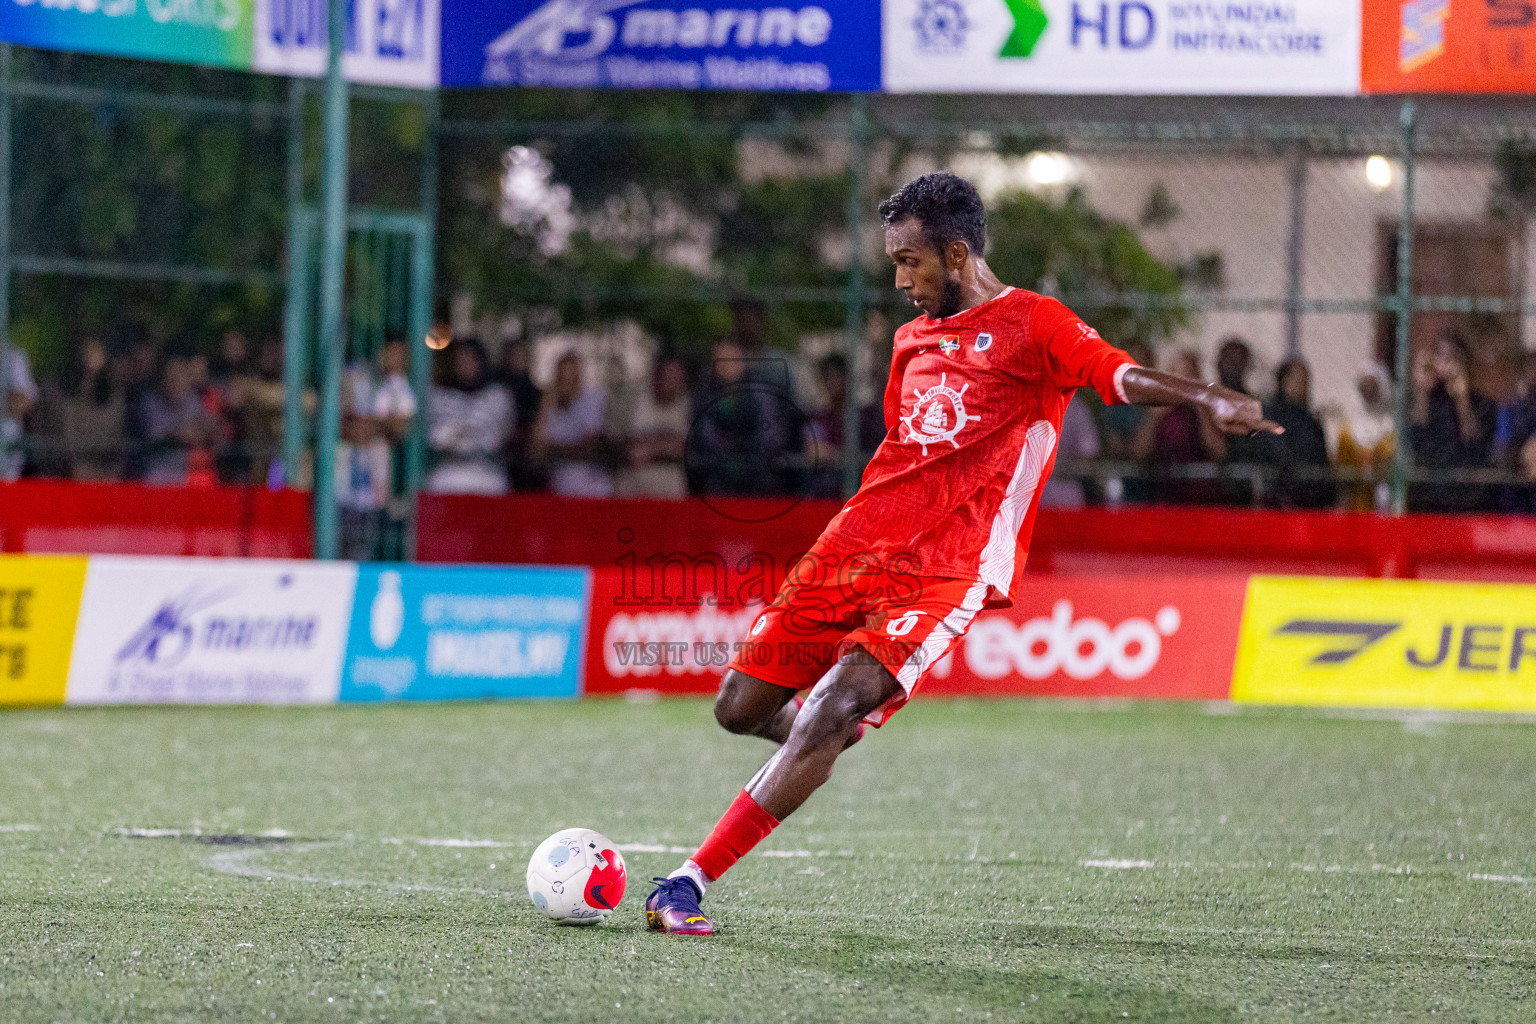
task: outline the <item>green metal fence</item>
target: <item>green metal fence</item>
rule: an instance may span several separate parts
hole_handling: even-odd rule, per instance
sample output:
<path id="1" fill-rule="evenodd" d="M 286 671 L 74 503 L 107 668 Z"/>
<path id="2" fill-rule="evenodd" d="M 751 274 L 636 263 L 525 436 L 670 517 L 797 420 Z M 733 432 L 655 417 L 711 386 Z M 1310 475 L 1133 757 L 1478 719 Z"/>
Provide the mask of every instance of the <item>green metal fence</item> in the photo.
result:
<path id="1" fill-rule="evenodd" d="M 1425 333 L 1460 327 L 1500 335 L 1509 352 L 1536 346 L 1536 198 L 1517 176 L 1536 151 L 1536 107 L 1513 101 L 1261 101 L 910 97 L 777 98 L 667 95 L 649 107 L 617 94 L 424 94 L 353 88 L 352 212 L 345 217 L 345 259 L 331 278 L 348 325 L 332 350 L 338 358 L 365 358 L 396 329 L 411 338 L 412 378 L 423 400 L 429 387 L 426 335 L 434 295 L 467 294 L 488 314 L 516 313 L 525 324 L 590 326 L 663 308 L 696 310 L 700 344 L 718 336 L 721 308 L 746 299 L 817 322 L 857 368 L 871 358 L 866 333 L 872 312 L 902 319 L 902 306 L 881 271 L 875 202 L 906 177 L 928 167 L 951 166 L 985 180 L 994 198 L 1027 192 L 1058 210 L 1076 190 L 1106 220 L 1125 224 L 1180 277 L 1176 289 L 1075 288 L 1047 274 L 1011 282 L 1054 292 L 1094 323 L 1151 323 L 1164 314 L 1180 321 L 1161 348 L 1211 344 L 1226 331 L 1257 337 L 1262 363 L 1304 355 L 1327 394 L 1344 394 L 1362 352 L 1385 358 L 1401 381 Z M 280 293 L 286 349 L 283 457 L 288 481 L 301 480 L 305 456 L 319 445 L 317 479 L 327 474 L 338 411 L 321 403 L 320 432 L 302 397 L 324 368 L 315 311 L 325 303 L 317 241 L 322 234 L 319 86 L 250 76 L 213 76 L 158 90 L 114 85 L 114 62 L 89 57 L 60 61 L 8 47 L 0 53 L 0 281 L 0 322 L 24 322 L 31 297 L 14 283 L 40 278 Z M 824 239 L 844 238 L 843 261 L 807 258 L 820 269 L 800 280 L 651 266 L 649 274 L 575 272 L 539 278 L 537 291 L 497 298 L 484 282 L 529 276 L 512 247 L 465 264 L 469 235 L 510 236 L 487 206 L 462 199 L 495 179 L 494 161 L 513 144 L 548 152 L 558 176 L 594 149 L 609 160 L 601 194 L 577 195 L 574 212 L 589 221 L 626 189 L 687 192 L 687 165 L 672 182 L 643 173 L 667 148 L 711 147 L 698 162 L 729 161 L 737 177 L 823 178 L 834 183 L 821 218 Z M 282 211 L 261 230 L 254 261 L 204 266 L 154 253 L 121 255 L 37 250 L 15 235 L 16 166 L 49 130 L 46 118 L 16 137 L 16 111 L 55 108 L 239 124 L 262 151 L 282 152 L 281 168 L 262 177 L 263 199 Z M 1443 471 L 1418 468 L 1409 444 L 1399 443 L 1390 479 L 1393 511 L 1405 509 L 1411 483 L 1438 480 L 1485 486 L 1521 480 L 1505 466 Z M 380 154 L 386 132 L 357 132 L 356 117 L 370 105 L 411 110 L 420 137 L 404 158 Z M 1272 474 L 1264 466 L 1194 466 L 1163 474 L 1246 480 L 1260 489 Z M 1145 467 L 1111 459 L 1076 465 L 1064 454 L 1064 470 L 1109 481 L 1145 473 Z M 421 483 L 426 448 L 420 416 L 404 462 L 405 508 Z M 331 554 L 335 522 L 322 489 L 317 502 L 317 554 Z M 722 205 L 702 226 L 717 251 L 734 212 Z M 1076 171 L 1061 181 L 1028 169 L 1043 153 Z M 845 491 L 855 485 L 863 457 L 848 444 L 842 468 Z M 844 436 L 857 436 L 859 387 L 844 409 Z M 1407 438 L 1408 391 L 1397 389 L 1397 437 Z M 1329 472 L 1339 482 L 1375 481 L 1370 472 Z M 1479 275 L 1468 268 L 1485 258 L 1504 270 Z M 633 182 L 622 180 L 627 153 L 637 169 Z"/>

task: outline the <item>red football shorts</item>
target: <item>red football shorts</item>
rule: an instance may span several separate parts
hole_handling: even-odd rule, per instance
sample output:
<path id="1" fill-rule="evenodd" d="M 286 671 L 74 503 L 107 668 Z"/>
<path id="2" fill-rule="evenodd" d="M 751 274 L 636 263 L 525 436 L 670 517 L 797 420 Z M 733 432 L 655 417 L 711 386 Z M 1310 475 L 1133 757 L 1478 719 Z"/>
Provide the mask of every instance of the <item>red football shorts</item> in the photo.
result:
<path id="1" fill-rule="evenodd" d="M 744 643 L 739 646 L 729 668 L 768 683 L 798 690 L 813 686 L 855 645 L 862 647 L 893 674 L 903 691 L 865 720 L 878 728 L 912 696 L 930 669 L 957 645 L 984 604 L 989 587 L 984 583 L 918 576 L 857 563 L 818 571 L 813 554 L 798 564 L 773 601 L 754 622 Z"/>

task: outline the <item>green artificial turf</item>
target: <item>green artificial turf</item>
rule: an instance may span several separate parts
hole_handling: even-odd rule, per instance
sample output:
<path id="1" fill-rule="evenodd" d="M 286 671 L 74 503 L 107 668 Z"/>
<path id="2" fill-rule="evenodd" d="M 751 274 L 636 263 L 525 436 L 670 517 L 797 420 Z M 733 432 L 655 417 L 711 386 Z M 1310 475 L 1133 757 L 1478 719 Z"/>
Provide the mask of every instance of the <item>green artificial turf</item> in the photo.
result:
<path id="1" fill-rule="evenodd" d="M 0 1020 L 553 1021 L 1047 1021 L 1536 1021 L 1536 726 L 1148 704 L 918 702 L 844 758 L 831 783 L 710 893 L 721 933 L 703 941 L 648 934 L 640 911 L 648 877 L 675 867 L 679 853 L 629 851 L 630 895 L 603 927 L 562 929 L 537 917 L 524 895 L 524 865 L 534 843 L 564 825 L 594 826 L 620 844 L 692 848 L 770 748 L 717 730 L 705 702 L 601 702 L 296 709 L 53 709 L 0 715 Z"/>

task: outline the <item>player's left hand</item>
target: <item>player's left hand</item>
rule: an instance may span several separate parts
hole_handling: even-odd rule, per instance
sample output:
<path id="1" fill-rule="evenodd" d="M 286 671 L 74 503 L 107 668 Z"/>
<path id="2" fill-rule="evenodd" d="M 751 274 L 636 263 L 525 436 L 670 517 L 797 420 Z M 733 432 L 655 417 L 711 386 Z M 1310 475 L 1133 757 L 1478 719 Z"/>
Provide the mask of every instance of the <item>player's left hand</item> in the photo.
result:
<path id="1" fill-rule="evenodd" d="M 1217 385 L 1210 385 L 1205 392 L 1205 404 L 1218 428 L 1227 434 L 1248 435 L 1264 432 L 1277 435 L 1285 433 L 1283 426 L 1264 418 L 1261 403 L 1256 399 Z"/>

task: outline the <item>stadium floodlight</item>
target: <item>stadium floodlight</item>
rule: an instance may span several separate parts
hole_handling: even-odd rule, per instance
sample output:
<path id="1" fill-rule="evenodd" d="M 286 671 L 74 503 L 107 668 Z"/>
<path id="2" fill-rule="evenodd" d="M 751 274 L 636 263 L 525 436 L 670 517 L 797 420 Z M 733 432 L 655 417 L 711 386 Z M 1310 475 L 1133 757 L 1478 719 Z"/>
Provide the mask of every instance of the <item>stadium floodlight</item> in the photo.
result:
<path id="1" fill-rule="evenodd" d="M 1026 160 L 1026 174 L 1031 184 L 1042 187 L 1061 185 L 1070 179 L 1073 169 L 1071 159 L 1061 152 L 1037 151 L 1029 155 Z"/>
<path id="2" fill-rule="evenodd" d="M 1379 155 L 1373 155 L 1366 161 L 1365 170 L 1365 175 L 1367 182 L 1372 189 L 1379 192 L 1384 191 L 1391 187 L 1394 179 L 1394 171 L 1391 163 L 1386 157 Z"/>

